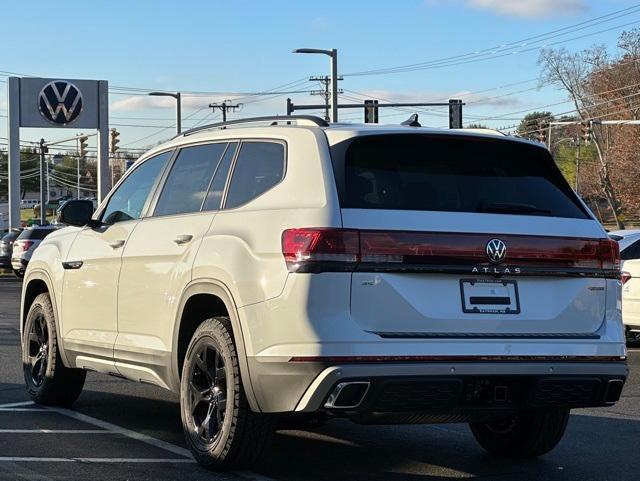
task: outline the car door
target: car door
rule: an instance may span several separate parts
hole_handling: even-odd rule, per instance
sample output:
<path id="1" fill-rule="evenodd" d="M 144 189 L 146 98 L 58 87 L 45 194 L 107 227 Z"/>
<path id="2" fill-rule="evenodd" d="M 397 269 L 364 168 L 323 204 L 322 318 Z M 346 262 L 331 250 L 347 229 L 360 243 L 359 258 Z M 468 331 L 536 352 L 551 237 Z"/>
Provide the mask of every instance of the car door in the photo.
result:
<path id="1" fill-rule="evenodd" d="M 113 348 L 117 333 L 117 289 L 123 249 L 146 207 L 163 169 L 172 154 L 168 151 L 145 160 L 136 165 L 110 196 L 105 207 L 98 215 L 103 224 L 98 227 L 84 227 L 75 239 L 63 266 L 65 270 L 61 308 L 61 331 L 67 356 L 75 360 L 76 366 L 88 368 L 103 372 L 116 372 L 113 363 Z"/>
<path id="2" fill-rule="evenodd" d="M 118 296 L 118 333 L 115 349 L 116 367 L 121 374 L 127 377 L 163 385 L 162 374 L 158 375 L 158 367 L 169 366 L 174 319 L 181 292 L 191 279 L 191 268 L 199 246 L 219 206 L 228 173 L 236 149 L 237 143 L 218 142 L 183 147 L 178 153 L 148 215 L 139 222 L 124 249 Z"/>

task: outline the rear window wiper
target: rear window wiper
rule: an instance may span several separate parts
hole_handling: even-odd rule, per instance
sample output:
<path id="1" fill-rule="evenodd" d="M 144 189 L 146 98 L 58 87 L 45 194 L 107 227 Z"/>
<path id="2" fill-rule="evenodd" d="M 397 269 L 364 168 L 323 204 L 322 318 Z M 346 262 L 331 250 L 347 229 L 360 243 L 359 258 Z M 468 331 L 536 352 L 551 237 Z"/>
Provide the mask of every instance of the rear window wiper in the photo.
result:
<path id="1" fill-rule="evenodd" d="M 481 201 L 476 208 L 476 212 L 498 213 L 531 214 L 539 213 L 540 214 L 551 214 L 551 210 L 540 208 L 532 204 L 516 203 L 489 202 Z"/>

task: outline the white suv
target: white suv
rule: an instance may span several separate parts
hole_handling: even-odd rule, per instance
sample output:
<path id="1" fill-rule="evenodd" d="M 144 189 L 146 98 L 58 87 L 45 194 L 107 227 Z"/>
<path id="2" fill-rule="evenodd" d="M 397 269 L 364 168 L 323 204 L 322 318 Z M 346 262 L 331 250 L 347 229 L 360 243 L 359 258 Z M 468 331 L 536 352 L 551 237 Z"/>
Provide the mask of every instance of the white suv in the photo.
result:
<path id="1" fill-rule="evenodd" d="M 278 420 L 344 417 L 363 424 L 466 422 L 483 448 L 500 455 L 526 457 L 544 454 L 561 440 L 571 408 L 610 405 L 618 400 L 628 372 L 620 308 L 619 249 L 564 180 L 546 148 L 536 143 L 494 135 L 403 126 L 330 125 L 314 116 L 256 119 L 206 126 L 185 133 L 143 155 L 93 214 L 91 201 L 70 201 L 61 209 L 60 220 L 70 226 L 50 235 L 34 253 L 25 276 L 22 300 L 23 364 L 28 391 L 37 403 L 70 405 L 80 395 L 87 370 L 154 384 L 180 393 L 185 439 L 199 463 L 216 469 L 245 465 L 256 459 Z"/>

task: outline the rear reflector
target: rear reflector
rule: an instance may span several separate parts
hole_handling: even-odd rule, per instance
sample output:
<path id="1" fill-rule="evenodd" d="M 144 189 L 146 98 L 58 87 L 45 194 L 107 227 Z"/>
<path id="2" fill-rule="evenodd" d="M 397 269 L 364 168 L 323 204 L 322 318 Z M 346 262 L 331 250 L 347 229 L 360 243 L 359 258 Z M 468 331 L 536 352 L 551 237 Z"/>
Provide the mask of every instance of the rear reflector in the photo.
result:
<path id="1" fill-rule="evenodd" d="M 622 286 L 632 278 L 632 275 L 628 272 L 625 271 L 621 272 L 621 278 L 620 278 Z"/>
<path id="2" fill-rule="evenodd" d="M 497 236 L 492 234 L 445 233 L 437 232 L 383 231 L 327 228 L 301 228 L 284 230 L 282 237 L 282 249 L 288 269 L 293 272 L 362 271 L 400 271 L 469 273 L 469 267 L 493 266 L 497 265 L 490 262 L 486 252 L 487 243 Z M 620 278 L 620 256 L 617 242 L 610 239 L 591 239 L 559 237 L 512 235 L 498 235 L 506 246 L 506 255 L 499 267 L 516 267 L 519 274 L 542 275 L 582 275 Z M 483 270 L 478 273 L 506 273 L 493 270 Z"/>

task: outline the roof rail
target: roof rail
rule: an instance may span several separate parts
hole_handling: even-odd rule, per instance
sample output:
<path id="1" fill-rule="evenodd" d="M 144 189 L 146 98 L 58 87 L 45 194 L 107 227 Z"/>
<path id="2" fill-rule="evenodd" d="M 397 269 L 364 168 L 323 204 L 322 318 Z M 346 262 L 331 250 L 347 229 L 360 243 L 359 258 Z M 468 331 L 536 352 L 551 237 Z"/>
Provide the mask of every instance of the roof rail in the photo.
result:
<path id="1" fill-rule="evenodd" d="M 291 124 L 294 120 L 295 122 L 305 121 L 320 127 L 328 127 L 330 123 L 319 117 L 311 115 L 297 115 L 281 116 L 270 116 L 252 117 L 241 119 L 237 119 L 224 122 L 220 122 L 196 127 L 183 132 L 175 137 L 186 136 L 202 131 L 218 128 L 223 129 L 229 126 L 249 123 L 266 122 L 271 122 L 270 125 L 279 125 L 279 123 Z"/>

